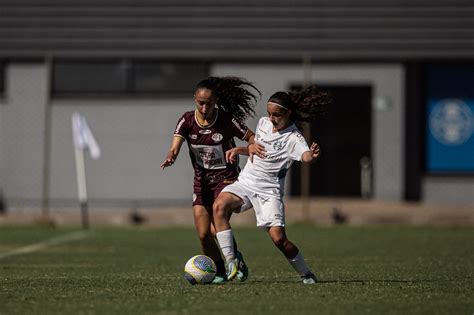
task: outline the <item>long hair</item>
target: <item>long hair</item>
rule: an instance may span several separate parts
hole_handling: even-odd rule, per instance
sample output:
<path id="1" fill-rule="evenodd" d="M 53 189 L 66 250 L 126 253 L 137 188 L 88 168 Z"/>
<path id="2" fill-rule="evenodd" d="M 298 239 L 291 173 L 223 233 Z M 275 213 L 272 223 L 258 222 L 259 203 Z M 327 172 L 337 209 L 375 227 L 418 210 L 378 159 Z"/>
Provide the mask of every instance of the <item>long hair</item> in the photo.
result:
<path id="1" fill-rule="evenodd" d="M 255 114 L 254 108 L 258 99 L 261 96 L 261 92 L 250 82 L 245 79 L 236 77 L 229 76 L 227 77 L 208 77 L 197 84 L 196 90 L 203 88 L 211 90 L 218 98 L 218 106 L 224 110 L 232 114 L 238 120 L 243 121 L 250 116 L 254 116 Z"/>
<path id="2" fill-rule="evenodd" d="M 292 112 L 290 118 L 293 122 L 299 121 L 310 122 L 320 115 L 325 114 L 333 103 L 332 95 L 327 91 L 323 90 L 316 85 L 312 85 L 298 92 L 276 92 L 269 98 L 268 102 L 276 103 L 289 110 Z"/>

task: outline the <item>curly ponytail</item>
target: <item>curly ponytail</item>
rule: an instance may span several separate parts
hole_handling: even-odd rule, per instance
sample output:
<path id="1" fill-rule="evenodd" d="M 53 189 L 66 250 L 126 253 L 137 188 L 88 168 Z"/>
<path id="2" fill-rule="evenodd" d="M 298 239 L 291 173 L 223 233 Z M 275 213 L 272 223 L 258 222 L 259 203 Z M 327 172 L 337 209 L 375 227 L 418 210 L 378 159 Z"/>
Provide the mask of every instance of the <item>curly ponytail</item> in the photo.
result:
<path id="1" fill-rule="evenodd" d="M 292 111 L 291 116 L 291 121 L 301 121 L 310 122 L 319 115 L 327 112 L 329 107 L 333 103 L 333 99 L 329 92 L 322 90 L 316 85 L 312 85 L 298 92 L 277 92 L 272 95 L 268 101 L 271 102 L 276 103 L 287 109 Z"/>
<path id="2" fill-rule="evenodd" d="M 198 83 L 195 90 L 202 88 L 212 90 L 218 98 L 218 106 L 226 111 L 231 113 L 238 120 L 243 121 L 250 116 L 254 116 L 255 114 L 254 108 L 258 99 L 261 95 L 261 93 L 253 84 L 242 78 L 227 76 L 229 77 L 210 77 Z M 258 97 L 257 96 L 254 91 L 257 91 Z"/>

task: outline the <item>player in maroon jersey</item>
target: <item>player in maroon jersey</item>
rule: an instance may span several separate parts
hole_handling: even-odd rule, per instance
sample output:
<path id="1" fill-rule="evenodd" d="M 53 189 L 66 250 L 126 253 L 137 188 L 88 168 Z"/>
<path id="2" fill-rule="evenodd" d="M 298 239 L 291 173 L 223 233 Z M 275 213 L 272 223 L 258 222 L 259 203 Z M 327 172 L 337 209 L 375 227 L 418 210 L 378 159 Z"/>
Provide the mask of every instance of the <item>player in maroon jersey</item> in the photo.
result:
<path id="1" fill-rule="evenodd" d="M 235 147 L 234 138 L 235 137 L 253 144 L 254 133 L 246 127 L 243 121 L 249 116 L 254 114 L 254 107 L 257 100 L 256 92 L 260 95 L 259 90 L 252 84 L 243 79 L 234 77 L 210 77 L 198 83 L 194 96 L 196 106 L 195 110 L 184 113 L 178 121 L 173 137 L 171 146 L 165 159 L 161 165 L 163 169 L 174 164 L 184 140 L 188 143 L 189 153 L 194 170 L 194 182 L 193 205 L 194 220 L 201 244 L 202 252 L 213 259 L 216 263 L 218 271 L 215 282 L 225 282 L 225 265 L 215 239 L 215 230 L 212 223 L 212 205 L 222 189 L 236 180 L 239 172 L 238 163 L 226 163 L 226 152 Z M 237 276 L 241 281 L 245 281 L 248 275 L 248 271 L 239 252 L 235 251 L 240 260 L 239 272 Z M 256 151 L 255 154 L 259 155 L 264 153 Z"/>

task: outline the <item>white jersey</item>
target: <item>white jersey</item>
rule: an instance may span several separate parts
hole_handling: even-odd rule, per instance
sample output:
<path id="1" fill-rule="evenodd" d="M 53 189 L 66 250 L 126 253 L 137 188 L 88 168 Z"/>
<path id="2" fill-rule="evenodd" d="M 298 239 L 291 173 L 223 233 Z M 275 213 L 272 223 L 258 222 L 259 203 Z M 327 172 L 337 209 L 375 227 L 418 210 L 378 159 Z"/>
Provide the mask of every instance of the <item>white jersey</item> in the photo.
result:
<path id="1" fill-rule="evenodd" d="M 304 152 L 309 151 L 308 145 L 296 126 L 292 124 L 285 129 L 277 132 L 273 132 L 273 125 L 268 117 L 261 117 L 257 125 L 255 138 L 257 143 L 264 145 L 266 152 L 266 157 L 262 159 L 255 155 L 252 163 L 249 158 L 244 169 L 239 176 L 238 181 L 250 188 L 258 194 L 273 196 L 282 197 L 284 193 L 284 181 L 287 171 L 295 160 L 300 161 Z"/>

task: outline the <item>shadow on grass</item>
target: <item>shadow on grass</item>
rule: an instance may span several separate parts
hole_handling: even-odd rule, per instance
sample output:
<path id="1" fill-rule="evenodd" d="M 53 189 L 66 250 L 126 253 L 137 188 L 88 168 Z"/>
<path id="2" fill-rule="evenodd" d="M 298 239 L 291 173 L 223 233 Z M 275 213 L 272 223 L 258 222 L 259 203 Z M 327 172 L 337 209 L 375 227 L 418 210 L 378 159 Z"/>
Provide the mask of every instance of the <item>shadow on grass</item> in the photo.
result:
<path id="1" fill-rule="evenodd" d="M 459 281 L 456 279 L 415 279 L 411 280 L 395 279 L 353 279 L 351 280 L 320 280 L 316 283 L 323 284 L 331 284 L 336 283 L 345 284 L 358 283 L 362 284 L 379 283 L 429 283 L 440 282 Z M 255 283 L 297 283 L 302 281 L 298 279 L 286 279 L 264 278 L 254 278 L 249 281 Z M 240 284 L 245 284 L 244 282 Z"/>

